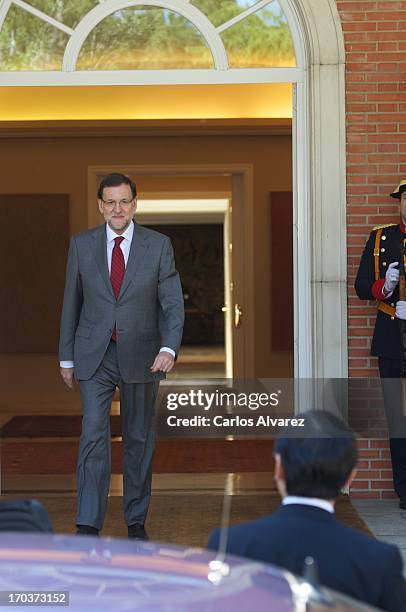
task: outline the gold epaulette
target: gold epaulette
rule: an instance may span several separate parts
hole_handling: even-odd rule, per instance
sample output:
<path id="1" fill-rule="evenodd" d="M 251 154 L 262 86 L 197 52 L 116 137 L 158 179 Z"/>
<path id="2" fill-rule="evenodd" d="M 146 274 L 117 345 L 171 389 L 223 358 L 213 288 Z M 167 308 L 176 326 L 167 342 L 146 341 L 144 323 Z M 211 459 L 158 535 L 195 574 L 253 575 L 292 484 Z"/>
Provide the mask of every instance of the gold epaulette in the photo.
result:
<path id="1" fill-rule="evenodd" d="M 383 229 L 389 227 L 399 225 L 395 223 L 390 223 L 388 224 L 382 224 L 374 226 L 372 231 L 378 230 L 379 229 Z"/>

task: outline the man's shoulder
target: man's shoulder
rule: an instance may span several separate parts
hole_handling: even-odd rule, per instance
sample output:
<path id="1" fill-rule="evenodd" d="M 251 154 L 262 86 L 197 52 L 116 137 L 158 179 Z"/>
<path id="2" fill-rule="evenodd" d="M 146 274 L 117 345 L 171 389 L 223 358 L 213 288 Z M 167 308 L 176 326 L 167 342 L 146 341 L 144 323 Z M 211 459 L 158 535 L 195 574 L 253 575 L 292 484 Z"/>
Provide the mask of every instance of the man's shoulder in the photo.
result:
<path id="1" fill-rule="evenodd" d="M 88 238 L 95 237 L 104 231 L 105 233 L 105 224 L 99 226 L 84 230 L 80 232 L 73 235 L 73 239 L 80 242 L 83 241 L 87 240 Z"/>
<path id="2" fill-rule="evenodd" d="M 390 223 L 386 224 L 379 224 L 374 226 L 371 231 L 371 234 L 376 235 L 377 232 L 381 230 L 384 234 L 389 235 L 397 233 L 399 229 L 399 224 L 393 223 Z"/>
<path id="3" fill-rule="evenodd" d="M 315 514 L 316 518 L 322 518 L 326 519 L 330 522 L 332 515 L 323 510 L 309 506 L 294 505 L 280 505 L 270 514 L 265 515 L 254 520 L 241 523 L 230 527 L 230 532 L 237 535 L 244 534 L 262 533 L 274 530 L 278 532 L 287 531 L 288 533 L 293 525 L 299 525 L 304 522 L 311 526 Z"/>
<path id="4" fill-rule="evenodd" d="M 237 543 L 242 544 L 254 536 L 260 533 L 264 534 L 274 523 L 273 519 L 273 515 L 267 515 L 255 520 L 248 521 L 233 525 L 228 526 L 227 541 L 232 552 Z M 209 541 L 209 548 L 217 548 L 220 540 L 221 529 L 217 528 L 210 534 Z"/>
<path id="5" fill-rule="evenodd" d="M 309 537 L 316 537 L 318 533 L 323 540 L 329 532 L 335 540 L 340 540 L 343 544 L 348 543 L 351 548 L 356 548 L 372 558 L 376 555 L 380 555 L 382 559 L 388 560 L 399 552 L 395 545 L 377 540 L 373 536 L 345 524 L 333 514 L 313 506 L 294 505 L 281 506 L 272 514 L 247 524 L 252 530 L 273 530 L 289 532 L 293 526 L 302 527 Z"/>
<path id="6" fill-rule="evenodd" d="M 344 546 L 348 545 L 351 550 L 358 550 L 366 560 L 380 558 L 382 567 L 388 563 L 399 562 L 400 554 L 396 546 L 376 539 L 371 535 L 349 526 L 336 519 L 334 514 L 330 514 L 323 510 L 306 506 L 281 506 L 274 513 L 254 521 L 236 526 L 235 535 L 245 532 L 247 536 L 254 534 L 278 533 L 278 537 L 288 538 L 293 527 L 301 528 L 312 539 L 319 537 L 323 541 L 328 538 L 327 534 L 330 533 L 334 540 L 340 540 Z"/>
<path id="7" fill-rule="evenodd" d="M 245 522 L 230 526 L 229 531 L 229 535 L 230 539 L 243 537 L 246 539 L 254 536 L 263 535 L 275 529 L 279 531 L 280 527 L 279 514 L 277 510 L 272 514 L 266 515 L 254 520 Z"/>
<path id="8" fill-rule="evenodd" d="M 371 252 L 375 247 L 378 232 L 380 232 L 379 241 L 384 240 L 390 240 L 388 241 L 396 240 L 397 242 L 399 236 L 399 232 L 400 224 L 389 223 L 387 224 L 379 224 L 372 227 L 370 231 L 369 237 L 367 243 L 367 247 Z"/>
<path id="9" fill-rule="evenodd" d="M 157 244 L 169 240 L 168 236 L 162 233 L 144 226 L 135 223 L 134 232 L 139 237 L 148 239 Z M 88 229 L 82 231 L 74 235 L 73 238 L 76 241 L 80 242 L 84 242 L 91 238 L 95 238 L 101 234 L 101 233 L 105 233 L 105 224 L 104 224 Z"/>
<path id="10" fill-rule="evenodd" d="M 168 236 L 162 233 L 147 227 L 135 223 L 135 231 L 141 236 L 150 240 L 155 243 L 161 243 L 170 239 Z"/>
<path id="11" fill-rule="evenodd" d="M 340 521 L 336 521 L 337 529 L 339 530 L 340 540 L 348 542 L 352 550 L 357 550 L 363 554 L 363 558 L 368 559 L 375 559 L 375 564 L 379 558 L 382 566 L 391 560 L 400 558 L 400 554 L 397 546 L 389 543 L 378 540 L 372 536 L 357 529 L 346 525 Z"/>

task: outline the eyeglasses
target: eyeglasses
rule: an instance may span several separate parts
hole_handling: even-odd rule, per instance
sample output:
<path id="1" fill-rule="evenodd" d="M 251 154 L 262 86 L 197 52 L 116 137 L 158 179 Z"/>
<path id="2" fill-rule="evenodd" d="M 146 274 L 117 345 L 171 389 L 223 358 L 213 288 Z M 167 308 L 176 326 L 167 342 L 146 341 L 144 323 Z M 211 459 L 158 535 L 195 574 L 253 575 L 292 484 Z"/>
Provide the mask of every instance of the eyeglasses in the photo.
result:
<path id="1" fill-rule="evenodd" d="M 123 208 L 127 208 L 131 206 L 131 205 L 134 200 L 134 198 L 130 200 L 126 199 L 119 200 L 118 202 L 119 206 Z M 113 200 L 107 200 L 102 199 L 103 204 L 104 204 L 107 209 L 114 209 L 117 203 L 117 201 Z"/>

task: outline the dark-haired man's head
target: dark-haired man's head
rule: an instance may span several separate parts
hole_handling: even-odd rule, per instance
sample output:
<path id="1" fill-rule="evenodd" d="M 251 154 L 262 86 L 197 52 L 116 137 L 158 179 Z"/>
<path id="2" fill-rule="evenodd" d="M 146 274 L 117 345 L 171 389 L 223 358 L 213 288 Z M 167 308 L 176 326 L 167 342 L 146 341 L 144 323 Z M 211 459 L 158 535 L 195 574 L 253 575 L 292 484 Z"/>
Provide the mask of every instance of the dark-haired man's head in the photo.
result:
<path id="1" fill-rule="evenodd" d="M 137 191 L 136 184 L 128 176 L 121 173 L 111 173 L 102 179 L 99 185 L 97 193 L 97 199 L 103 199 L 103 192 L 106 187 L 117 187 L 121 185 L 128 185 L 130 188 L 132 197 L 134 200 L 137 196 Z"/>
<path id="2" fill-rule="evenodd" d="M 137 200 L 136 198 L 137 194 L 136 185 L 130 178 L 123 174 L 119 173 L 112 173 L 105 177 L 100 183 L 97 194 L 99 209 L 103 215 L 106 222 L 115 233 L 119 235 L 125 232 L 132 221 L 136 210 Z"/>
<path id="3" fill-rule="evenodd" d="M 304 428 L 297 434 L 293 429 L 285 435 L 277 439 L 275 447 L 275 479 L 281 496 L 289 495 L 333 500 L 339 496 L 341 489 L 354 478 L 357 459 L 357 443 L 354 435 L 347 425 L 330 413 L 323 411 L 309 411 L 301 415 L 305 420 Z"/>

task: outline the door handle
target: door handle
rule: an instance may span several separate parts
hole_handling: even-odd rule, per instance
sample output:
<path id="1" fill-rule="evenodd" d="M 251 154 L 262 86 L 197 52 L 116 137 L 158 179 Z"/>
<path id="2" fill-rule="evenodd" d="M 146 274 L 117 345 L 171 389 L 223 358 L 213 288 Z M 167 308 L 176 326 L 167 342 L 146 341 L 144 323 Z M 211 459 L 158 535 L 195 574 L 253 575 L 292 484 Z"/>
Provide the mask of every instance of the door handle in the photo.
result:
<path id="1" fill-rule="evenodd" d="M 236 328 L 240 328 L 243 314 L 243 312 L 242 308 L 237 302 L 234 307 L 234 327 Z"/>

